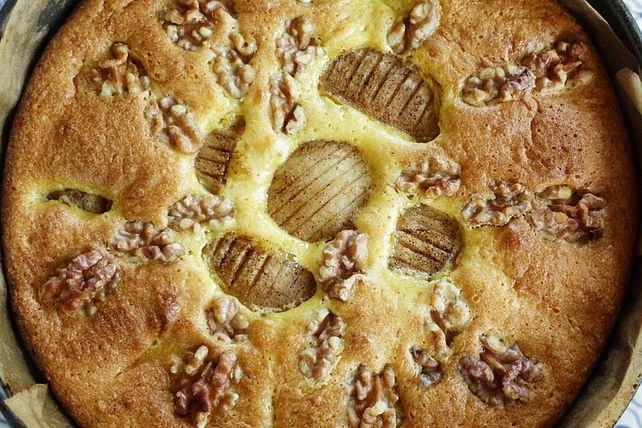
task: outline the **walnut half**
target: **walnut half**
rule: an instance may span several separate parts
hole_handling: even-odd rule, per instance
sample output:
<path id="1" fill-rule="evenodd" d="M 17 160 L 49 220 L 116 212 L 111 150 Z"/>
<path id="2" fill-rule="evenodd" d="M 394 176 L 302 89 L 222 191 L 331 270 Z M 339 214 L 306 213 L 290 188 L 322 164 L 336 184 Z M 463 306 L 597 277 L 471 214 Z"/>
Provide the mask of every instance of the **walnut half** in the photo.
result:
<path id="1" fill-rule="evenodd" d="M 240 311 L 240 306 L 236 299 L 225 296 L 216 300 L 207 312 L 207 320 L 209 329 L 214 338 L 225 343 L 242 341 L 248 338 L 247 331 L 249 327 L 249 321 Z"/>
<path id="2" fill-rule="evenodd" d="M 52 302 L 62 308 L 65 312 L 70 313 L 84 309 L 89 316 L 97 312 L 96 303 L 104 300 L 108 293 L 117 287 L 121 281 L 121 274 L 112 256 L 105 249 L 94 249 L 76 256 L 67 263 L 60 266 L 55 270 L 55 275 L 42 285 L 39 290 L 39 299 L 43 302 Z"/>
<path id="3" fill-rule="evenodd" d="M 150 124 L 151 131 L 153 134 L 162 136 L 168 139 L 172 146 L 185 154 L 194 154 L 202 147 L 203 141 L 194 116 L 187 106 L 179 102 L 171 96 L 164 96 L 159 101 L 153 100 L 146 111 L 146 117 Z"/>
<path id="4" fill-rule="evenodd" d="M 395 185 L 401 190 L 412 195 L 417 194 L 433 199 L 442 196 L 453 196 L 458 192 L 461 185 L 460 173 L 461 169 L 459 164 L 443 156 L 436 156 L 425 160 L 420 164 L 403 170 Z"/>
<path id="5" fill-rule="evenodd" d="M 462 215 L 473 227 L 486 226 L 503 226 L 507 224 L 514 218 L 522 215 L 529 211 L 532 206 L 530 193 L 526 187 L 519 183 L 500 182 L 491 185 L 492 196 L 485 196 L 478 193 L 471 196 L 468 202 L 462 210 Z"/>
<path id="6" fill-rule="evenodd" d="M 182 244 L 174 242 L 174 232 L 170 229 L 159 230 L 151 223 L 144 223 L 140 221 L 130 221 L 121 228 L 112 243 L 112 248 L 116 251 L 140 258 L 144 261 L 159 261 L 165 263 L 172 263 L 185 254 L 185 249 Z"/>
<path id="7" fill-rule="evenodd" d="M 276 38 L 276 52 L 282 70 L 295 78 L 305 71 L 306 66 L 310 64 L 316 56 L 322 53 L 322 49 L 318 46 L 318 42 L 313 36 L 313 25 L 311 19 L 306 16 L 301 16 L 288 21 L 284 31 Z"/>
<path id="8" fill-rule="evenodd" d="M 532 397 L 529 385 L 541 378 L 543 374 L 543 368 L 536 359 L 525 356 L 516 343 L 509 347 L 505 342 L 495 336 L 481 336 L 480 340 L 483 348 L 478 358 L 467 356 L 460 359 L 460 371 L 471 392 L 487 404 L 495 406 L 506 402 L 529 401 Z"/>
<path id="9" fill-rule="evenodd" d="M 418 346 L 412 346 L 409 351 L 414 361 L 420 368 L 420 372 L 418 376 L 419 383 L 423 388 L 427 388 L 432 385 L 439 383 L 443 378 L 443 372 L 439 362 L 435 359 L 427 352 Z"/>
<path id="10" fill-rule="evenodd" d="M 366 365 L 362 364 L 358 367 L 352 383 L 351 397 L 348 409 L 348 416 L 351 427 L 372 428 L 378 427 L 393 428 L 402 425 L 404 414 L 403 407 L 398 393 L 395 372 L 391 365 L 386 365 L 381 373 L 375 375 Z"/>
<path id="11" fill-rule="evenodd" d="M 123 43 L 116 42 L 112 46 L 110 52 L 112 57 L 107 59 L 93 68 L 88 69 L 85 76 L 89 85 L 93 92 L 101 96 L 108 97 L 119 95 L 132 94 L 139 94 L 150 89 L 150 80 L 140 62 L 133 58 L 127 45 Z"/>
<path id="12" fill-rule="evenodd" d="M 395 53 L 400 54 L 412 49 L 419 48 L 428 37 L 432 35 L 439 24 L 441 11 L 439 2 L 436 0 L 422 1 L 412 8 L 408 15 L 401 18 L 394 24 L 387 37 L 388 43 Z"/>
<path id="13" fill-rule="evenodd" d="M 521 96 L 535 87 L 535 77 L 530 69 L 526 67 L 509 64 L 508 65 L 498 66 L 485 68 L 468 78 L 465 82 L 462 94 L 462 98 L 468 105 L 477 106 L 491 105 L 511 101 Z"/>
<path id="14" fill-rule="evenodd" d="M 328 243 L 323 251 L 323 263 L 319 270 L 319 277 L 324 289 L 330 298 L 343 301 L 347 301 L 351 295 L 354 286 L 365 278 L 360 272 L 361 266 L 365 260 L 367 253 L 367 235 L 359 233 L 353 230 L 345 230 L 338 233 L 332 241 Z"/>
<path id="15" fill-rule="evenodd" d="M 191 195 L 185 197 L 174 204 L 169 211 L 170 223 L 170 227 L 176 230 L 185 230 L 189 229 L 196 231 L 202 225 L 206 224 L 213 225 L 217 225 L 233 217 L 233 206 L 231 201 L 214 195 Z"/>
<path id="16" fill-rule="evenodd" d="M 445 277 L 435 282 L 430 302 L 432 307 L 431 314 L 432 321 L 437 325 L 438 329 L 433 331 L 436 341 L 437 350 L 440 354 L 445 355 L 449 352 L 449 347 L 455 335 L 462 332 L 471 318 L 470 308 L 463 299 L 461 291 L 455 284 Z"/>
<path id="17" fill-rule="evenodd" d="M 172 381 L 171 391 L 174 397 L 174 410 L 176 414 L 183 416 L 189 416 L 193 424 L 199 428 L 204 427 L 210 422 L 213 417 L 224 415 L 236 406 L 240 396 L 235 390 L 241 379 L 243 374 L 241 369 L 237 362 L 237 355 L 231 351 L 224 352 L 217 357 L 210 355 L 210 351 L 207 346 L 202 345 L 187 352 L 182 359 L 176 356 L 173 357 L 174 363 L 170 370 Z"/>
<path id="18" fill-rule="evenodd" d="M 571 242 L 585 242 L 599 238 L 603 235 L 606 200 L 591 193 L 584 193 L 576 191 L 567 186 L 553 186 L 536 195 L 536 207 L 530 215 L 530 221 L 537 230 L 543 232 L 544 236 L 552 240 L 561 239 Z"/>
<path id="19" fill-rule="evenodd" d="M 537 90 L 543 92 L 557 92 L 569 86 L 588 82 L 592 78 L 593 74 L 587 67 L 585 62 L 588 55 L 588 47 L 582 42 L 570 42 L 558 40 L 552 48 L 528 55 L 522 60 L 522 64 L 527 67 L 533 72 L 536 79 L 535 85 Z"/>
<path id="20" fill-rule="evenodd" d="M 342 318 L 336 315 L 327 309 L 322 309 L 309 324 L 306 334 L 309 338 L 309 346 L 302 351 L 299 355 L 299 368 L 302 374 L 317 381 L 326 378 L 337 359 L 340 352 L 343 346 L 343 337 L 345 330 L 345 323 Z"/>

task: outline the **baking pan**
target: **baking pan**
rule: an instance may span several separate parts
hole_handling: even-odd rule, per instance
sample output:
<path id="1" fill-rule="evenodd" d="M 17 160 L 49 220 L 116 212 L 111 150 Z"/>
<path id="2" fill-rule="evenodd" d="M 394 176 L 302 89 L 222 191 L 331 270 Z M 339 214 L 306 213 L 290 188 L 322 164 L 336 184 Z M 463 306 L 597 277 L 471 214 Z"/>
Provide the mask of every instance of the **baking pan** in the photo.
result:
<path id="1" fill-rule="evenodd" d="M 636 260 L 630 289 L 611 339 L 593 375 L 589 380 L 574 405 L 560 422 L 560 426 L 569 427 L 583 427 L 588 425 L 586 421 L 592 421 L 589 425 L 604 428 L 614 425 L 626 408 L 642 378 L 642 343 L 625 339 L 633 334 L 639 336 L 642 329 L 642 280 L 642 259 L 638 253 Z M 589 4 L 606 20 L 614 32 L 631 54 L 635 64 L 642 64 L 642 34 L 633 17 L 625 5 L 621 0 L 588 0 Z M 30 71 L 38 60 L 42 50 L 50 38 L 71 13 L 78 0 L 50 0 L 35 18 L 36 33 L 22 36 L 37 41 L 33 55 L 26 59 L 29 63 L 26 69 Z M 5 415 L 11 427 L 25 427 L 3 402 L 10 395 L 11 385 L 5 384 L 6 379 L 0 379 L 0 411 Z M 17 4 L 31 2 L 31 0 L 7 0 L 0 12 L 0 40 L 4 36 L 9 16 L 18 9 Z M 6 124 L 0 131 L 0 165 L 4 165 L 3 161 L 12 121 L 12 108 L 7 118 L 3 117 L 0 107 L 0 122 Z M 605 53 L 611 51 L 600 37 L 593 37 L 596 33 L 592 27 L 593 22 L 586 22 L 586 16 L 578 16 L 598 47 Z M 642 142 L 642 135 L 637 128 L 640 121 L 630 117 L 629 122 L 633 141 Z M 621 70 L 622 64 L 605 55 L 607 66 L 613 76 Z M 606 384 L 619 386 L 617 397 L 600 397 Z M 30 360 L 28 364 L 36 380 L 45 383 Z M 4 72 L 3 65 L 10 58 L 0 58 L 0 73 Z M 626 361 L 625 367 L 617 367 L 622 361 Z M 0 104 L 5 101 L 0 92 Z M 629 107 L 627 101 L 623 101 L 623 107 Z M 633 71 L 638 72 L 639 68 L 637 65 Z M 638 151 L 638 164 L 641 158 Z M 562 0 L 562 4 L 571 2 Z M 573 12 L 579 12 L 571 7 Z"/>

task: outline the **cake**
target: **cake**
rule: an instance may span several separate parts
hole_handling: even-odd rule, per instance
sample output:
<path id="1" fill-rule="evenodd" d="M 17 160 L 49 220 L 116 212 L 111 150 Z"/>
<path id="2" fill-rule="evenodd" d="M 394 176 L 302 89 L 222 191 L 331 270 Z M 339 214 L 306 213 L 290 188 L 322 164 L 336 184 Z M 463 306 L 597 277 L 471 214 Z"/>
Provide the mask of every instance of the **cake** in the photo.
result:
<path id="1" fill-rule="evenodd" d="M 593 370 L 616 318 L 631 268 L 637 214 L 636 183 L 628 135 L 609 76 L 587 34 L 561 5 L 551 0 L 488 1 L 458 0 L 84 0 L 50 43 L 32 74 L 14 121 L 6 161 L 2 211 L 4 256 L 16 322 L 28 351 L 65 411 L 81 426 L 352 427 L 552 426 L 564 414 Z"/>

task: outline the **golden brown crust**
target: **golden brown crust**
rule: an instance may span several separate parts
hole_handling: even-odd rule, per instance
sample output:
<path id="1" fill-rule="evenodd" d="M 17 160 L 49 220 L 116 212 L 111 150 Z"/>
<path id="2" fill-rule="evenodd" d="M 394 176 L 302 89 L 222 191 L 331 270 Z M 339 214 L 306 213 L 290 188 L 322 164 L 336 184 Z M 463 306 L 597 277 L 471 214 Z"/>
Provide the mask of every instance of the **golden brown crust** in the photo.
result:
<path id="1" fill-rule="evenodd" d="M 171 389 L 171 358 L 203 343 L 217 352 L 232 348 L 243 371 L 235 408 L 211 421 L 214 426 L 349 426 L 350 390 L 358 364 L 365 364 L 376 374 L 391 363 L 407 426 L 462 426 L 473 420 L 477 426 L 551 426 L 572 401 L 598 358 L 618 311 L 631 264 L 637 204 L 633 166 L 627 134 L 610 81 L 594 48 L 580 27 L 555 0 L 504 1 L 440 0 L 440 23 L 419 48 L 402 57 L 426 76 L 439 102 L 439 134 L 433 142 L 417 144 L 404 133 L 319 92 L 318 83 L 324 68 L 342 53 L 366 47 L 391 53 L 386 41 L 389 29 L 417 3 L 352 0 L 300 2 L 236 0 L 233 15 L 244 38 L 259 46 L 250 62 L 256 77 L 241 101 L 230 96 L 213 71 L 210 44 L 193 52 L 171 43 L 158 17 L 175 3 L 169 0 L 85 0 L 51 42 L 33 74 L 15 120 L 7 159 L 2 208 L 3 244 L 14 312 L 27 346 L 64 408 L 81 426 L 190 426 L 189 418 L 176 416 Z M 278 227 L 268 214 L 267 195 L 274 173 L 304 141 L 343 141 L 355 147 L 368 165 L 373 184 L 372 195 L 354 218 L 355 230 L 368 235 L 368 254 L 351 297 L 345 302 L 324 298 L 320 286 L 312 299 L 284 313 L 260 313 L 241 308 L 250 321 L 247 341 L 220 344 L 208 328 L 206 312 L 223 290 L 200 255 L 206 244 L 229 230 L 295 254 L 301 266 L 317 275 L 324 246 L 300 241 Z M 153 222 L 159 229 L 168 226 L 167 209 L 187 195 L 205 193 L 194 171 L 194 155 L 183 154 L 153 129 L 148 112 L 150 99 L 170 95 L 192 112 L 203 138 L 214 132 L 235 137 L 226 183 L 217 191 L 235 203 L 235 223 L 204 226 L 200 233 L 175 233 L 186 254 L 175 263 L 145 262 L 134 256 L 115 254 L 123 282 L 101 302 L 95 315 L 67 314 L 39 300 L 38 290 L 63 265 L 94 246 L 113 253 L 113 239 L 128 221 Z M 431 205 L 459 221 L 463 244 L 454 265 L 443 271 L 460 290 L 472 316 L 461 331 L 453 332 L 431 321 L 433 283 L 423 278 L 392 271 L 387 267 L 398 215 L 418 203 Z M 503 226 L 473 228 L 460 210 L 477 194 L 490 198 L 490 186 L 498 182 L 521 183 L 530 198 L 552 186 L 565 185 L 607 200 L 601 237 L 585 243 L 548 239 L 533 226 L 527 207 Z M 526 56 L 552 48 L 560 38 L 587 44 L 584 60 L 593 74 L 590 80 L 551 94 L 532 86 L 512 99 L 478 107 L 462 100 L 463 83 L 486 67 L 520 63 Z M 544 378 L 532 384 L 532 400 L 490 407 L 472 393 L 460 373 L 460 357 L 480 355 L 480 335 L 499 335 L 542 363 Z M 273 130 L 269 78 L 281 71 L 274 41 L 289 19 L 309 15 L 321 49 L 301 76 L 290 76 L 299 83 L 301 95 L 295 100 L 306 113 L 306 127 L 288 137 Z M 105 60 L 114 41 L 124 43 L 151 80 L 152 92 L 102 98 L 79 83 L 85 70 Z M 345 321 L 338 357 L 324 380 L 309 379 L 299 369 L 300 355 L 310 344 L 306 328 L 323 306 Z M 394 184 L 403 171 L 434 157 L 446 157 L 460 165 L 461 187 L 455 196 L 408 195 Z M 435 347 L 445 335 L 450 336 L 443 355 L 435 351 L 444 380 L 424 389 L 409 351 L 413 346 Z M 114 201 L 106 213 L 96 214 L 47 198 L 49 192 L 73 188 Z M 245 120 L 244 130 L 229 132 L 241 117 Z"/>

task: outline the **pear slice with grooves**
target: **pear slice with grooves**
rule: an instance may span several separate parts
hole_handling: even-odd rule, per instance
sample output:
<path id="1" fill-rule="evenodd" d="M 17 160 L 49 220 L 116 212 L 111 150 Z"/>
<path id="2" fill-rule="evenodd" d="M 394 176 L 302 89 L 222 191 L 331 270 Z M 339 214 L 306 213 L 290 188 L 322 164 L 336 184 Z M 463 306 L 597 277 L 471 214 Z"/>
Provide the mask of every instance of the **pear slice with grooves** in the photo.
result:
<path id="1" fill-rule="evenodd" d="M 439 135 L 438 114 L 436 99 L 427 82 L 415 67 L 407 65 L 395 55 L 387 54 L 368 48 L 364 48 L 340 55 L 328 68 L 322 77 L 320 86 L 322 90 L 347 103 L 366 114 L 384 123 L 397 128 L 420 142 L 427 142 L 433 140 Z"/>
<path id="2" fill-rule="evenodd" d="M 206 246 L 203 252 L 204 259 L 212 271 L 219 277 L 226 292 L 238 298 L 241 303 L 253 309 L 264 310 L 282 311 L 296 307 L 313 296 L 316 291 L 316 283 L 312 274 L 297 263 L 291 256 L 263 248 L 247 238 L 229 233 Z"/>

